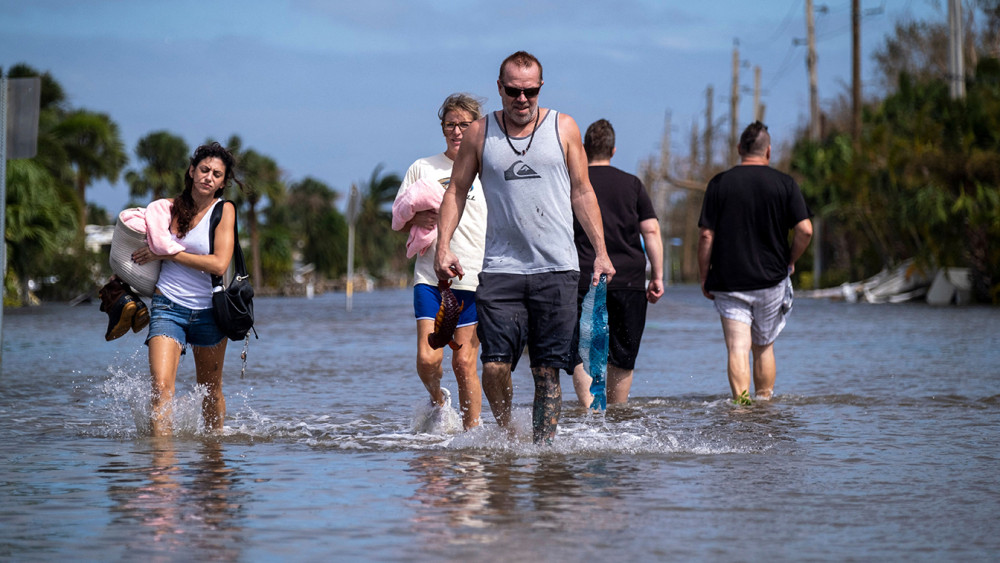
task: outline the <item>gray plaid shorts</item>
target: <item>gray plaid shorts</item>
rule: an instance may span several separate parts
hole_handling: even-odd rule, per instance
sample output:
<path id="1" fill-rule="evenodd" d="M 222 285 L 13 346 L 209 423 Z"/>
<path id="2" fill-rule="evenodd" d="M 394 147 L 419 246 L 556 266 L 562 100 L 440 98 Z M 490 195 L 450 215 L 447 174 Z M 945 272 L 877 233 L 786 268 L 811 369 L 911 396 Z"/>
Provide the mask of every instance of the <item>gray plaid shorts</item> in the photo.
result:
<path id="1" fill-rule="evenodd" d="M 714 304 L 720 316 L 750 325 L 753 343 L 761 346 L 770 344 L 775 340 L 785 326 L 785 318 L 791 310 L 793 301 L 793 291 L 790 279 L 786 277 L 783 281 L 772 287 L 757 290 L 730 292 L 712 292 L 715 297 Z"/>

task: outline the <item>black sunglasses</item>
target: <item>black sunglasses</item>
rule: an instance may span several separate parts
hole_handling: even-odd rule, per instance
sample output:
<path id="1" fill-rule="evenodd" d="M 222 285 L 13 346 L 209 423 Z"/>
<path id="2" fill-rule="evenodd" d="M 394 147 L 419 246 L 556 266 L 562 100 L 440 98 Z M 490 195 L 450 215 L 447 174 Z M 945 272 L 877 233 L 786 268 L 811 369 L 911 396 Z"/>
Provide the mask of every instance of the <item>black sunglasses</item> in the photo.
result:
<path id="1" fill-rule="evenodd" d="M 514 98 L 518 98 L 522 93 L 529 99 L 538 96 L 541 86 L 529 88 L 518 88 L 511 86 L 503 85 L 503 88 L 507 96 Z"/>

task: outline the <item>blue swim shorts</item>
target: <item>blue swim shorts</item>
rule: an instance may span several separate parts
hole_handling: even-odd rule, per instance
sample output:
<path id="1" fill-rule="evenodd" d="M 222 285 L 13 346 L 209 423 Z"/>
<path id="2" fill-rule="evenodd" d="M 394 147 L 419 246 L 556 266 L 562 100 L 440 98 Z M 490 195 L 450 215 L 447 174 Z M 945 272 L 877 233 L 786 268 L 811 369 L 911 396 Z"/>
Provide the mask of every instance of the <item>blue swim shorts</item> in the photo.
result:
<path id="1" fill-rule="evenodd" d="M 414 286 L 414 305 L 416 320 L 427 319 L 434 321 L 441 305 L 441 295 L 438 287 L 421 283 Z M 475 325 L 478 321 L 476 302 L 476 295 L 473 290 L 452 290 L 462 308 L 457 327 Z"/>
<path id="2" fill-rule="evenodd" d="M 152 338 L 158 336 L 166 336 L 178 342 L 183 348 L 188 344 L 199 347 L 211 347 L 217 345 L 226 338 L 215 322 L 212 309 L 189 309 L 173 302 L 168 298 L 160 294 L 155 294 L 150 305 L 150 318 L 149 331 L 145 342 L 147 345 Z"/>

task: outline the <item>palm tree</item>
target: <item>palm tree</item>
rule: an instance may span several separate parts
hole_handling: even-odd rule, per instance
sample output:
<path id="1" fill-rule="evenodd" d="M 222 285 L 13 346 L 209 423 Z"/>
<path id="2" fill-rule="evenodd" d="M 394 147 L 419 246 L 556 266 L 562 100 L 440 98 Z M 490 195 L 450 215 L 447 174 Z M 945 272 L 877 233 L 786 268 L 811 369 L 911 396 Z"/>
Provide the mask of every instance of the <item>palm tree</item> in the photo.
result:
<path id="1" fill-rule="evenodd" d="M 281 172 L 275 160 L 252 149 L 240 150 L 242 144 L 239 138 L 234 136 L 230 140 L 229 148 L 237 157 L 239 177 L 248 189 L 248 194 L 237 193 L 235 199 L 238 207 L 246 205 L 246 227 L 250 235 L 252 279 L 263 280 L 259 228 L 259 206 L 264 197 L 272 204 L 283 201 L 286 192 L 285 185 L 281 177 Z"/>
<path id="2" fill-rule="evenodd" d="M 314 264 L 318 272 L 328 276 L 335 276 L 344 270 L 346 259 L 346 249 L 347 227 L 346 220 L 336 207 L 339 194 L 320 181 L 312 178 L 307 178 L 290 186 L 288 198 L 283 219 L 292 231 L 294 237 L 301 242 L 303 261 Z"/>
<path id="3" fill-rule="evenodd" d="M 103 179 L 115 182 L 128 160 L 118 127 L 107 115 L 83 110 L 76 110 L 69 113 L 54 129 L 55 137 L 61 140 L 69 162 L 74 169 L 74 182 L 78 203 L 78 226 L 81 236 L 86 218 L 86 189 L 94 180 Z"/>
<path id="4" fill-rule="evenodd" d="M 125 174 L 125 180 L 129 184 L 131 197 L 141 200 L 155 200 L 179 194 L 184 190 L 184 173 L 188 166 L 189 147 L 183 138 L 161 130 L 149 134 L 138 141 L 135 152 L 140 162 L 145 164 L 140 171 L 130 170 Z"/>
<path id="5" fill-rule="evenodd" d="M 368 181 L 361 188 L 362 196 L 361 207 L 356 223 L 357 228 L 356 253 L 359 267 L 366 270 L 370 273 L 383 275 L 390 271 L 403 270 L 406 262 L 405 253 L 406 234 L 391 230 L 391 207 L 401 182 L 400 177 L 394 173 L 382 174 L 383 165 L 379 164 L 373 171 Z"/>

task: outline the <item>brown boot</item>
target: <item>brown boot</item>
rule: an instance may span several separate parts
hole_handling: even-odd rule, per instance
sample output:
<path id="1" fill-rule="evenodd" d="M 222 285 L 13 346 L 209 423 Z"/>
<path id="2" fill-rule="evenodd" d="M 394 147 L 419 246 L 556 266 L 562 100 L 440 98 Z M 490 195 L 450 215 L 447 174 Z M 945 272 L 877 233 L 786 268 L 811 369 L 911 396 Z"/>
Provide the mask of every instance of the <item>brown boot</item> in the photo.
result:
<path id="1" fill-rule="evenodd" d="M 102 302 L 100 310 L 107 313 L 109 317 L 108 328 L 105 335 L 107 342 L 116 339 L 127 333 L 132 326 L 137 307 L 136 303 L 137 299 L 132 297 L 131 291 L 126 284 L 117 278 L 114 278 L 98 291 Z"/>
<path id="2" fill-rule="evenodd" d="M 104 312 L 108 312 L 119 299 L 123 295 L 130 292 L 129 286 L 116 277 L 112 277 L 110 281 L 98 291 L 101 301 L 100 311 Z"/>
<path id="3" fill-rule="evenodd" d="M 132 318 L 131 328 L 134 333 L 138 333 L 148 325 L 150 320 L 149 311 L 146 305 L 138 296 L 134 296 L 136 307 L 134 315 Z"/>

